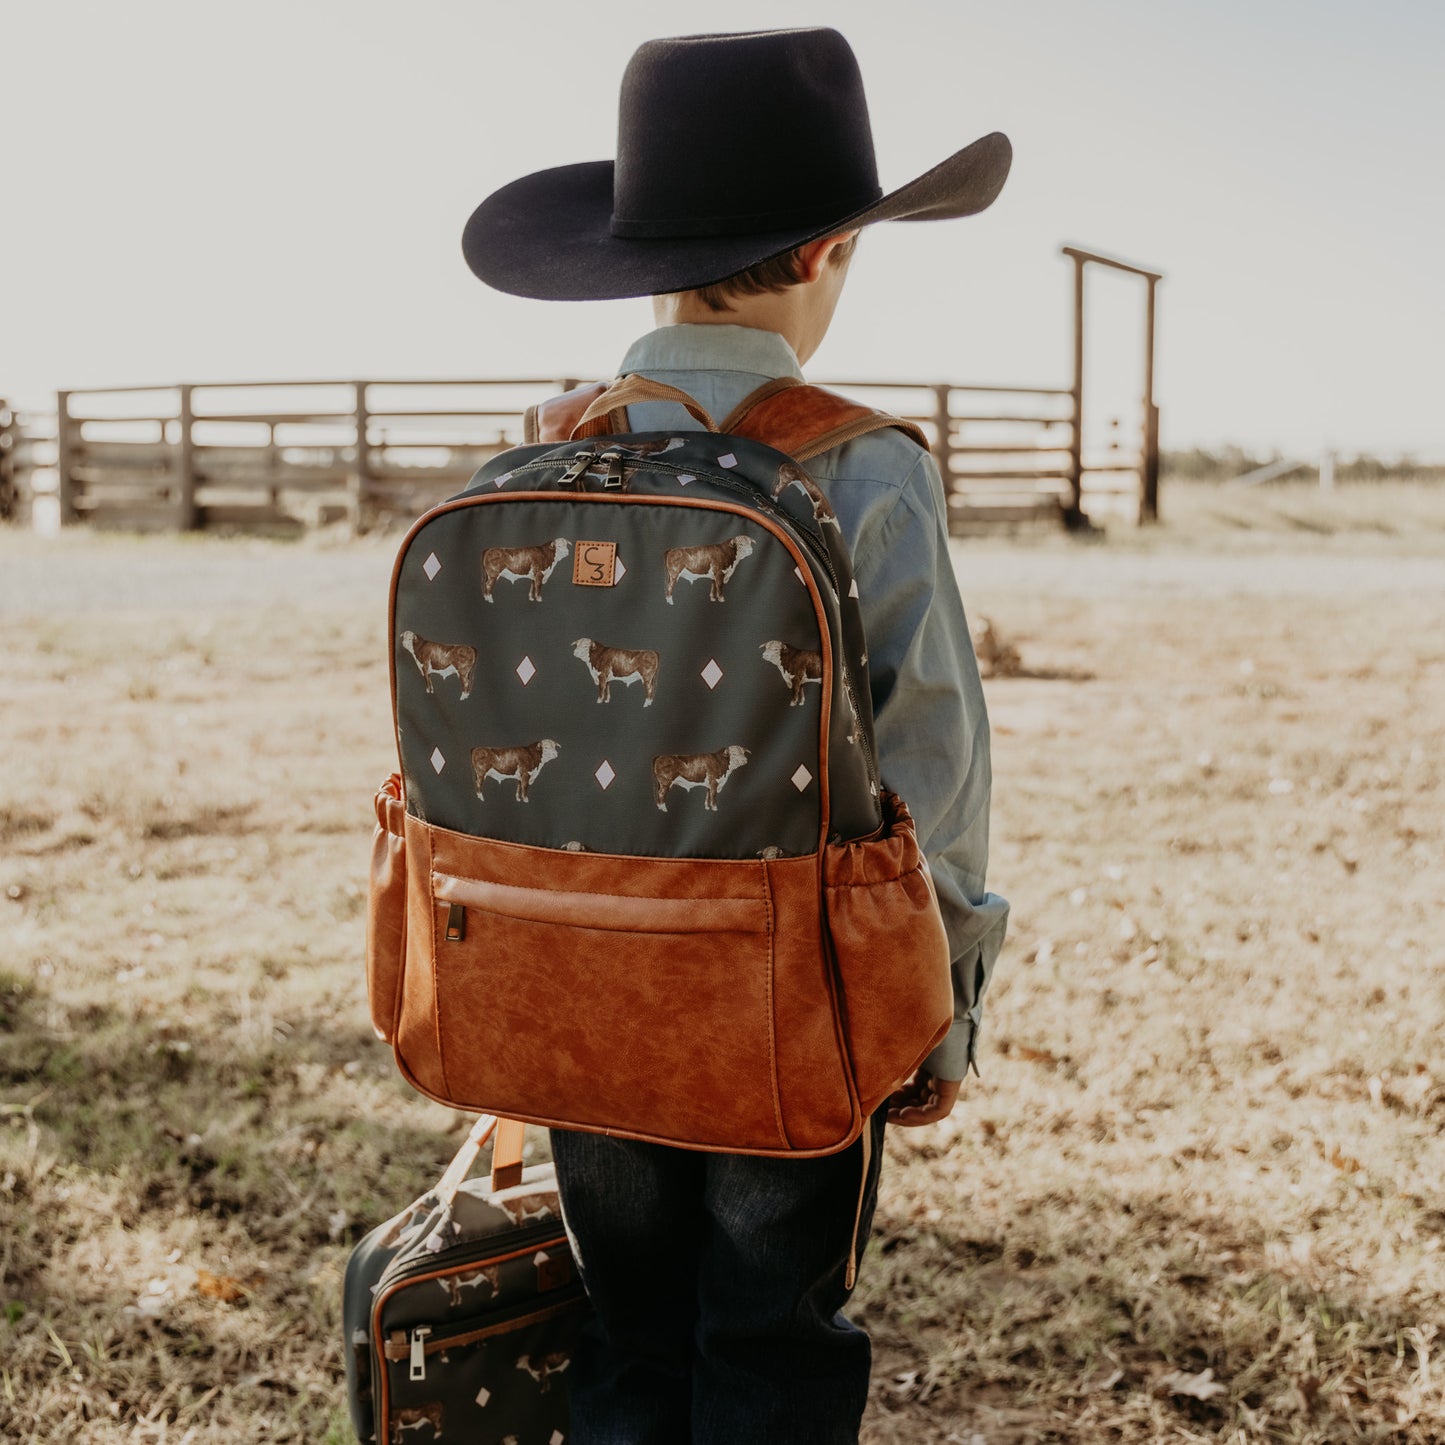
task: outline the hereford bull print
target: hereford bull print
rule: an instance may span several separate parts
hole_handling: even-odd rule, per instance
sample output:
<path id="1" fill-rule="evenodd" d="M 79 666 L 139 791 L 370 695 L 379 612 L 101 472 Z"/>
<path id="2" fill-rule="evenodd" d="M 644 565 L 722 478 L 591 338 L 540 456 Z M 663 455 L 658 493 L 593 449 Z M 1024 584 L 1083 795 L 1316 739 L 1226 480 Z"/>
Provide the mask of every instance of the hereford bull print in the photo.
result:
<path id="1" fill-rule="evenodd" d="M 614 648 L 584 637 L 573 642 L 573 654 L 586 664 L 593 680 L 598 686 L 598 703 L 610 702 L 610 684 L 615 681 L 630 686 L 633 682 L 641 681 L 644 689 L 644 707 L 650 706 L 654 698 L 659 655 L 656 651 Z"/>
<path id="2" fill-rule="evenodd" d="M 822 490 L 801 466 L 793 462 L 785 462 L 780 466 L 778 476 L 772 495 L 776 500 L 790 485 L 798 485 L 811 500 L 815 519 L 820 525 L 832 525 L 837 528 L 839 523 L 835 513 Z"/>
<path id="3" fill-rule="evenodd" d="M 544 765 L 557 756 L 560 750 L 557 742 L 551 739 L 544 739 L 529 745 L 503 748 L 477 747 L 470 752 L 477 799 L 485 802 L 483 790 L 485 779 L 490 776 L 503 780 L 512 779 L 516 781 L 515 800 L 528 802 L 528 789 Z"/>
<path id="4" fill-rule="evenodd" d="M 444 1410 L 441 1402 L 433 1402 L 420 1407 L 400 1408 L 391 1411 L 391 1445 L 405 1445 L 405 1432 L 428 1428 L 432 1440 L 441 1439 L 444 1421 Z"/>
<path id="5" fill-rule="evenodd" d="M 706 789 L 705 810 L 717 811 L 716 798 L 729 776 L 746 764 L 750 749 L 737 745 L 731 745 L 710 753 L 682 755 L 661 755 L 654 757 L 653 766 L 656 806 L 662 811 L 667 812 L 667 794 L 674 785 L 688 789 L 702 787 Z"/>
<path id="6" fill-rule="evenodd" d="M 558 563 L 570 553 L 570 544 L 566 538 L 560 538 L 532 546 L 486 548 L 482 556 L 483 590 L 485 601 L 493 602 L 493 590 L 497 581 L 502 578 L 514 581 L 526 578 L 529 582 L 529 601 L 540 602 L 542 585 L 550 578 Z"/>
<path id="7" fill-rule="evenodd" d="M 430 695 L 434 693 L 433 677 L 457 676 L 461 685 L 460 700 L 466 700 L 470 693 L 477 656 L 475 648 L 465 644 L 447 644 L 429 641 L 420 637 L 412 630 L 402 632 L 400 640 L 403 647 L 414 659 L 424 680 L 426 692 Z"/>
<path id="8" fill-rule="evenodd" d="M 710 578 L 710 601 L 724 602 L 723 585 L 730 580 L 740 561 L 750 555 L 754 548 L 754 542 L 749 536 L 740 533 L 724 542 L 667 549 L 665 553 L 666 585 L 666 600 L 671 606 L 675 585 L 680 577 L 693 581 Z"/>
<path id="9" fill-rule="evenodd" d="M 562 1373 L 570 1363 L 570 1358 L 566 1353 L 558 1351 L 549 1353 L 534 1360 L 529 1354 L 519 1357 L 516 1363 L 518 1369 L 526 1371 L 539 1386 L 539 1393 L 548 1393 L 551 1376 Z"/>
<path id="10" fill-rule="evenodd" d="M 791 690 L 790 706 L 804 705 L 804 686 L 809 683 L 822 684 L 822 652 L 799 649 L 777 639 L 760 644 L 760 649 L 765 660 L 775 665 Z"/>
<path id="11" fill-rule="evenodd" d="M 646 441 L 614 445 L 611 449 L 633 457 L 646 457 L 658 455 L 685 445 L 685 440 L 680 437 L 669 437 Z"/>
<path id="12" fill-rule="evenodd" d="M 500 1278 L 500 1265 L 480 1266 L 470 1273 L 443 1276 L 439 1281 L 445 1291 L 450 1304 L 456 1306 L 462 1303 L 462 1290 L 467 1289 L 478 1289 L 482 1284 L 486 1284 L 490 1295 L 494 1297 L 499 1292 Z"/>

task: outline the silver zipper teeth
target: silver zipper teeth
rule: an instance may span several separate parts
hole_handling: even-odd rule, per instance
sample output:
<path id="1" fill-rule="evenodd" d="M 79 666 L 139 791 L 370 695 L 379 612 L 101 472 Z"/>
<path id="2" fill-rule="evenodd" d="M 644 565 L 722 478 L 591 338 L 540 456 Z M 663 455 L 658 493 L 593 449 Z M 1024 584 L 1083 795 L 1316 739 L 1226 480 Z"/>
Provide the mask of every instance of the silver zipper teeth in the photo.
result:
<path id="1" fill-rule="evenodd" d="M 704 476 L 728 490 L 737 493 L 788 524 L 789 531 L 797 533 L 805 539 L 808 549 L 821 564 L 826 572 L 834 595 L 838 597 L 840 610 L 844 602 L 827 544 L 821 537 L 815 539 L 799 521 L 759 490 L 744 487 L 725 476 L 705 468 L 691 469 L 687 474 Z M 881 796 L 881 781 L 867 731 L 863 724 L 849 659 L 845 655 L 842 659 L 842 673 L 844 689 L 850 703 L 869 778 L 877 795 Z M 575 466 L 584 454 L 576 453 L 572 458 L 535 460 L 515 469 L 514 473 L 538 469 Z M 631 463 L 634 468 L 675 475 L 683 473 L 684 467 L 660 461 L 639 458 Z M 589 454 L 594 462 L 603 454 L 594 452 Z"/>

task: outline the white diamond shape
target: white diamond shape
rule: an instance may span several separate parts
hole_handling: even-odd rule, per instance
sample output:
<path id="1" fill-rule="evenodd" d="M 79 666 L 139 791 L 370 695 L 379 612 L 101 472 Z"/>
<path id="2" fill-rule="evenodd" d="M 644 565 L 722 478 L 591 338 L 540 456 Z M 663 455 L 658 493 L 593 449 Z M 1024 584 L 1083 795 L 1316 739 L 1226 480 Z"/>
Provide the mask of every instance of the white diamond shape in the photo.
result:
<path id="1" fill-rule="evenodd" d="M 605 791 L 616 777 L 615 771 L 605 758 L 602 763 L 595 772 L 594 776 Z"/>
<path id="2" fill-rule="evenodd" d="M 476 1397 L 476 1404 L 481 1407 L 485 1407 L 490 1399 L 490 1392 L 488 1388 L 483 1386 Z"/>
<path id="3" fill-rule="evenodd" d="M 548 1445 L 564 1445 L 565 1437 L 561 1431 L 555 1429 L 549 1439 Z"/>
<path id="4" fill-rule="evenodd" d="M 445 759 L 438 746 L 433 751 L 430 758 L 433 767 L 436 773 L 440 774 L 445 765 Z"/>
<path id="5" fill-rule="evenodd" d="M 701 676 L 710 689 L 715 689 L 723 674 L 722 670 L 715 659 L 710 659 L 708 663 L 701 671 Z"/>
<path id="6" fill-rule="evenodd" d="M 679 474 L 677 477 L 678 485 L 685 486 L 696 479 L 694 474 Z"/>
<path id="7" fill-rule="evenodd" d="M 514 670 L 525 687 L 537 671 L 529 656 L 525 656 Z"/>
<path id="8" fill-rule="evenodd" d="M 623 561 L 617 557 L 615 564 L 613 586 L 619 584 L 625 575 L 627 570 Z"/>
<path id="9" fill-rule="evenodd" d="M 857 599 L 859 596 L 859 591 L 855 578 L 850 583 L 849 593 L 848 594 L 850 598 Z"/>
<path id="10" fill-rule="evenodd" d="M 507 471 L 493 479 L 494 486 L 501 488 L 513 475 L 513 471 Z"/>
<path id="11" fill-rule="evenodd" d="M 426 574 L 429 581 L 434 579 L 437 574 L 441 569 L 441 564 L 433 551 L 427 558 L 423 564 L 423 570 Z"/>
<path id="12" fill-rule="evenodd" d="M 718 457 L 717 460 L 719 465 L 725 468 L 731 468 L 737 465 L 737 458 L 731 451 Z"/>
<path id="13" fill-rule="evenodd" d="M 795 566 L 793 570 L 799 581 L 806 587 L 806 580 L 803 573 L 799 567 Z"/>
<path id="14" fill-rule="evenodd" d="M 812 779 L 812 775 L 806 767 L 800 764 L 791 777 L 791 781 L 800 792 L 804 790 Z"/>

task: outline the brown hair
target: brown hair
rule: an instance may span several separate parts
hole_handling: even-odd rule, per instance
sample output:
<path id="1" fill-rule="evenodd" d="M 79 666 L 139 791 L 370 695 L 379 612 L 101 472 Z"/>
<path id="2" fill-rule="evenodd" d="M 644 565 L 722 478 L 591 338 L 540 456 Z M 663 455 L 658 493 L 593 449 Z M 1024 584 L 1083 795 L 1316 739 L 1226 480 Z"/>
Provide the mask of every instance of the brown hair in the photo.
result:
<path id="1" fill-rule="evenodd" d="M 783 254 L 758 263 L 724 280 L 694 289 L 693 293 L 713 311 L 731 311 L 730 298 L 781 291 L 802 282 L 801 254 L 804 247 L 800 246 Z M 855 250 L 861 230 L 854 233 L 829 253 L 829 264 L 840 266 L 846 263 Z"/>

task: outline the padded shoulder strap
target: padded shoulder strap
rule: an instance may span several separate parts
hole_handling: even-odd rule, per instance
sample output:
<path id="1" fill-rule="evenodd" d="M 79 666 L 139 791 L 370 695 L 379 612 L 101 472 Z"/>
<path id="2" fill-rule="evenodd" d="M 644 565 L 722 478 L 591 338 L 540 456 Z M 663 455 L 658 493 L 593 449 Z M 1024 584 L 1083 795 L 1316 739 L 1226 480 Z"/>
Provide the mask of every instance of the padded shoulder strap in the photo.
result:
<path id="1" fill-rule="evenodd" d="M 569 439 L 588 408 L 610 388 L 612 382 L 598 382 L 550 398 L 526 409 L 523 421 L 523 444 L 539 442 L 564 442 Z M 628 430 L 625 408 L 617 408 L 609 414 L 595 418 L 587 424 L 580 434 L 584 437 Z"/>
<path id="2" fill-rule="evenodd" d="M 745 398 L 720 425 L 720 431 L 744 436 L 768 444 L 802 462 L 866 433 L 888 427 L 897 427 L 926 450 L 930 447 L 926 436 L 918 425 L 818 386 L 800 382 L 795 378 L 779 377 L 768 381 Z"/>

